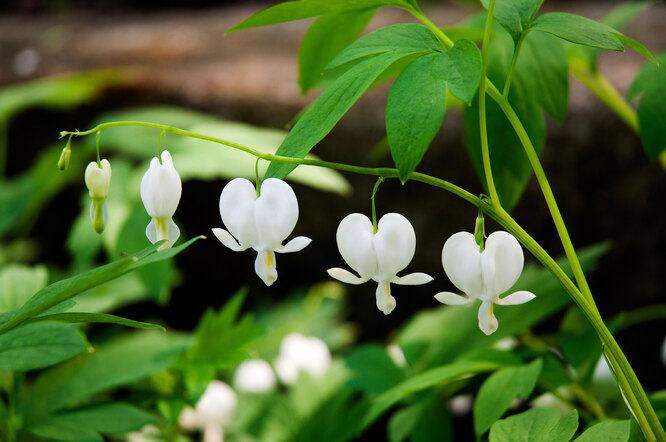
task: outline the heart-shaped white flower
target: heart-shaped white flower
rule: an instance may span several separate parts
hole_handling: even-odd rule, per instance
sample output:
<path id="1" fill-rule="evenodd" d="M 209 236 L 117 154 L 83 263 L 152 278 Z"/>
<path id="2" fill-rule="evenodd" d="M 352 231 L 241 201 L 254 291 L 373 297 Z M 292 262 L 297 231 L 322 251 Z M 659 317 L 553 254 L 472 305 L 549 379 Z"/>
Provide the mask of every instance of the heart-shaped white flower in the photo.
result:
<path id="1" fill-rule="evenodd" d="M 174 244 L 180 235 L 180 230 L 172 219 L 179 203 L 182 191 L 182 185 L 180 177 L 174 167 L 171 156 L 168 151 L 164 150 L 161 155 L 161 165 L 158 157 L 153 157 L 149 168 L 142 178 L 140 189 L 141 197 L 146 211 L 152 218 L 146 229 L 146 235 L 152 243 L 165 239 L 169 241 L 159 248 L 162 249 L 169 248 Z"/>
<path id="2" fill-rule="evenodd" d="M 385 214 L 378 222 L 377 232 L 373 234 L 373 224 L 365 215 L 354 213 L 344 218 L 338 227 L 336 237 L 339 250 L 346 263 L 361 276 L 359 277 L 342 268 L 332 268 L 327 270 L 330 276 L 340 281 L 351 284 L 361 284 L 371 279 L 378 282 L 376 297 L 377 308 L 388 315 L 396 306 L 396 301 L 390 291 L 390 283 L 405 285 L 420 285 L 432 281 L 432 277 L 424 273 L 414 273 L 398 278 L 397 273 L 403 270 L 411 261 L 415 252 L 416 239 L 414 230 L 410 222 L 402 215 L 395 213 Z"/>
<path id="3" fill-rule="evenodd" d="M 289 184 L 279 179 L 269 178 L 263 181 L 260 188 L 261 192 L 258 198 L 255 187 L 248 179 L 236 178 L 225 185 L 220 198 L 220 213 L 223 222 L 228 231 L 220 228 L 212 228 L 213 233 L 225 246 L 235 251 L 243 251 L 251 247 L 258 253 L 255 263 L 255 271 L 268 287 L 277 280 L 275 253 L 289 253 L 303 250 L 312 240 L 304 236 L 294 238 L 283 246 L 282 242 L 291 234 L 297 222 L 299 213 L 296 196 Z"/>
<path id="4" fill-rule="evenodd" d="M 473 234 L 466 232 L 459 232 L 451 236 L 444 245 L 442 253 L 442 262 L 444 270 L 453 284 L 466 295 L 462 296 L 449 292 L 441 292 L 434 296 L 440 302 L 450 305 L 462 305 L 477 299 L 482 301 L 478 316 L 480 329 L 488 336 L 497 330 L 498 322 L 493 313 L 493 303 L 500 305 L 515 305 L 527 302 L 535 297 L 533 293 L 526 291 L 515 292 L 503 298 L 498 297 L 510 289 L 518 279 L 523 269 L 524 259 L 522 249 L 515 237 L 505 231 L 496 231 L 487 238 L 484 251 L 480 251 Z"/>

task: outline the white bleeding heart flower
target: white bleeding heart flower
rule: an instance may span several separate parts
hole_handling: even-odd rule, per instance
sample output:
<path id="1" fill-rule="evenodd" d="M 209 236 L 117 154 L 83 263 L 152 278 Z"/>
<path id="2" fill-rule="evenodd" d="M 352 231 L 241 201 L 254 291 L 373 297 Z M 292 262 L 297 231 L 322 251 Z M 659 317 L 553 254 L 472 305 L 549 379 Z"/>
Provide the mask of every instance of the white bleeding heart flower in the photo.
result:
<path id="1" fill-rule="evenodd" d="M 402 215 L 395 213 L 387 213 L 379 220 L 376 233 L 373 233 L 373 224 L 365 215 L 354 213 L 344 218 L 337 229 L 336 239 L 340 253 L 347 264 L 360 275 L 360 277 L 342 268 L 332 268 L 327 270 L 330 276 L 345 283 L 354 284 L 362 284 L 371 279 L 379 284 L 376 293 L 376 302 L 378 309 L 387 315 L 396 307 L 396 300 L 391 294 L 390 283 L 405 285 L 418 285 L 430 282 L 433 278 L 424 273 L 414 273 L 398 278 L 397 273 L 403 270 L 411 261 L 415 253 L 416 239 L 414 230 L 410 222 Z"/>
<path id="2" fill-rule="evenodd" d="M 237 404 L 237 397 L 233 389 L 223 382 L 216 380 L 212 380 L 208 385 L 205 391 L 196 404 L 195 408 L 187 406 L 184 408 L 179 417 L 179 424 L 186 430 L 203 430 L 203 441 L 208 442 L 222 442 L 224 437 L 223 427 L 229 424 L 235 412 Z"/>
<path id="3" fill-rule="evenodd" d="M 290 185 L 280 179 L 270 178 L 262 181 L 258 197 L 255 187 L 248 179 L 236 178 L 228 183 L 223 190 L 219 202 L 221 218 L 228 231 L 220 228 L 213 228 L 212 231 L 222 244 L 234 251 L 243 251 L 251 247 L 258 253 L 255 263 L 255 271 L 268 287 L 277 280 L 275 253 L 288 253 L 300 251 L 310 243 L 311 239 L 304 236 L 294 238 L 284 245 L 281 244 L 292 232 L 298 220 L 299 212 L 296 196 Z"/>
<path id="4" fill-rule="evenodd" d="M 504 305 L 518 305 L 529 301 L 535 297 L 533 293 L 526 291 L 518 291 L 501 298 L 499 296 L 510 289 L 518 279 L 523 269 L 524 259 L 522 249 L 515 237 L 505 231 L 496 231 L 486 239 L 485 248 L 482 252 L 472 233 L 466 232 L 459 232 L 451 236 L 444 245 L 442 253 L 442 262 L 444 270 L 453 284 L 465 294 L 464 296 L 449 292 L 441 292 L 434 296 L 440 302 L 450 305 L 463 305 L 477 299 L 482 301 L 478 315 L 480 329 L 488 336 L 497 330 L 498 322 L 493 313 L 493 304 Z"/>
<path id="5" fill-rule="evenodd" d="M 233 385 L 239 391 L 244 391 L 254 393 L 263 393 L 273 391 L 276 385 L 275 375 L 269 363 L 262 359 L 250 359 L 242 362 L 238 367 L 234 375 Z"/>
<path id="6" fill-rule="evenodd" d="M 313 378 L 318 379 L 323 377 L 331 364 L 331 356 L 330 351 L 324 342 L 320 339 L 316 337 L 309 337 L 296 333 L 291 333 L 284 338 L 280 346 L 279 354 L 274 364 L 278 376 L 283 383 L 289 385 L 293 384 L 298 378 L 300 372 L 304 372 Z"/>
<path id="7" fill-rule="evenodd" d="M 172 219 L 179 203 L 182 191 L 182 185 L 180 177 L 174 167 L 171 155 L 165 149 L 161 154 L 161 164 L 157 157 L 153 157 L 149 168 L 142 179 L 140 187 L 141 198 L 147 212 L 152 218 L 146 229 L 146 235 L 152 243 L 162 240 L 169 240 L 161 246 L 160 250 L 171 247 L 180 236 L 180 230 Z"/>
<path id="8" fill-rule="evenodd" d="M 107 209 L 105 200 L 108 195 L 110 185 L 111 173 L 111 167 L 108 159 L 102 159 L 99 164 L 94 161 L 89 163 L 85 171 L 84 179 L 91 198 L 90 215 L 94 230 L 98 233 L 102 233 L 107 220 Z"/>

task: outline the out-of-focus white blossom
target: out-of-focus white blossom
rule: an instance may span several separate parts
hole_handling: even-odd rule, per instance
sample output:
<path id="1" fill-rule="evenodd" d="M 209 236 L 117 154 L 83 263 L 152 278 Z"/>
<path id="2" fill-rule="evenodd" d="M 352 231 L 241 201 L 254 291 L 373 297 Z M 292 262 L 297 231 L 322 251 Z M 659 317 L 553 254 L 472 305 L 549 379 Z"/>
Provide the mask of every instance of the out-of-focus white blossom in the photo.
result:
<path id="1" fill-rule="evenodd" d="M 285 337 L 280 346 L 280 352 L 274 364 L 278 377 L 284 384 L 291 385 L 297 380 L 300 372 L 304 372 L 314 378 L 322 378 L 327 371 L 331 363 L 331 355 L 329 350 L 325 343 L 320 339 L 315 337 L 307 337 L 297 333 L 292 333 Z"/>
<path id="2" fill-rule="evenodd" d="M 276 385 L 275 375 L 269 363 L 262 359 L 250 359 L 242 362 L 238 367 L 235 372 L 233 384 L 236 390 L 254 393 L 263 393 L 273 391 Z"/>
<path id="3" fill-rule="evenodd" d="M 226 384 L 217 380 L 213 380 L 207 387 L 205 391 L 196 404 L 195 408 L 189 407 L 184 408 L 179 417 L 179 422 L 182 427 L 187 430 L 199 430 L 203 431 L 203 440 L 206 442 L 222 442 L 224 434 L 223 427 L 229 424 L 231 418 L 235 412 L 237 404 L 237 397 L 233 389 Z"/>

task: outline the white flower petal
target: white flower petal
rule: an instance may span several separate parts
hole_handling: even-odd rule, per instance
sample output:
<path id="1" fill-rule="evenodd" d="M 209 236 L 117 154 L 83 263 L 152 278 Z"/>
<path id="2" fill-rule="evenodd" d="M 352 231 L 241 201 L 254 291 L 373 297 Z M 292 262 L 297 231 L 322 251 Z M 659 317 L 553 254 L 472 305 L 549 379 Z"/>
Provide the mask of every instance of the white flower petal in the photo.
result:
<path id="1" fill-rule="evenodd" d="M 479 327 L 486 335 L 490 335 L 496 331 L 498 327 L 498 322 L 496 318 L 493 313 L 493 303 L 489 301 L 483 301 L 479 309 L 478 313 Z"/>
<path id="2" fill-rule="evenodd" d="M 282 253 L 290 253 L 299 251 L 303 249 L 311 243 L 312 239 L 304 236 L 300 236 L 292 239 L 288 243 L 281 247 L 275 250 L 275 252 Z"/>
<path id="3" fill-rule="evenodd" d="M 199 416 L 199 420 L 206 425 L 217 425 L 221 426 L 227 424 L 235 412 L 237 404 L 237 397 L 233 389 L 223 382 L 216 380 L 212 380 L 208 385 L 205 391 L 196 404 L 195 411 Z"/>
<path id="4" fill-rule="evenodd" d="M 219 202 L 220 214 L 223 222 L 230 234 L 234 236 L 238 241 L 242 250 L 249 248 L 256 242 L 257 235 L 254 220 L 254 209 L 256 198 L 256 190 L 253 184 L 248 180 L 244 178 L 236 178 L 226 184 L 222 191 Z"/>
<path id="5" fill-rule="evenodd" d="M 451 281 L 456 287 L 469 296 L 473 298 L 477 298 L 481 296 L 483 292 L 483 282 L 481 270 L 481 254 L 472 233 L 466 232 L 458 232 L 450 237 L 445 243 L 442 252 L 442 262 L 444 270 Z"/>
<path id="6" fill-rule="evenodd" d="M 464 305 L 470 303 L 473 299 L 465 295 L 460 295 L 450 292 L 441 292 L 434 295 L 435 299 L 444 304 L 451 305 Z"/>
<path id="7" fill-rule="evenodd" d="M 167 228 L 168 236 L 167 238 L 169 242 L 160 248 L 163 249 L 172 247 L 178 239 L 180 235 L 180 231 L 178 227 L 172 219 L 169 219 Z"/>
<path id="8" fill-rule="evenodd" d="M 532 293 L 528 291 L 518 291 L 513 293 L 502 298 L 497 298 L 495 301 L 496 304 L 503 305 L 517 305 L 525 303 L 535 298 L 537 296 Z"/>
<path id="9" fill-rule="evenodd" d="M 85 170 L 84 179 L 91 198 L 106 198 L 108 194 L 110 184 L 111 172 L 111 167 L 109 161 L 106 159 L 101 159 L 99 167 L 96 161 L 90 162 Z"/>
<path id="10" fill-rule="evenodd" d="M 219 425 L 211 424 L 213 425 L 208 425 L 203 429 L 202 442 L 224 442 L 224 433 L 223 428 Z"/>
<path id="11" fill-rule="evenodd" d="M 514 236 L 507 232 L 501 231 L 496 231 L 489 236 L 485 244 L 485 249 L 482 255 L 482 264 L 484 280 L 486 287 L 491 291 L 494 296 L 500 295 L 510 289 L 515 283 L 519 277 L 523 269 L 524 259 L 522 248 Z"/>
<path id="12" fill-rule="evenodd" d="M 253 244 L 255 250 L 263 248 L 273 250 L 280 248 L 282 243 L 292 232 L 297 222 L 299 213 L 297 199 L 293 190 L 285 181 L 273 178 L 268 178 L 261 183 L 261 194 L 255 203 L 255 224 L 257 231 L 257 242 Z"/>
<path id="13" fill-rule="evenodd" d="M 378 286 L 376 292 L 376 304 L 379 310 L 383 312 L 386 315 L 390 314 L 396 306 L 396 301 L 394 297 L 390 293 L 390 283 L 387 281 L 378 282 Z"/>
<path id="14" fill-rule="evenodd" d="M 410 263 L 415 251 L 416 239 L 414 230 L 410 222 L 402 215 L 395 213 L 387 213 L 379 220 L 377 233 L 374 235 L 373 242 L 374 247 L 377 258 L 379 272 L 376 276 L 382 279 L 389 280 L 402 270 Z"/>
<path id="15" fill-rule="evenodd" d="M 364 215 L 357 213 L 352 213 L 344 218 L 340 223 L 337 230 L 336 237 L 337 244 L 341 255 L 347 264 L 354 270 L 359 273 L 364 280 L 368 280 L 377 274 L 377 261 L 373 243 L 373 229 L 371 221 Z"/>
<path id="16" fill-rule="evenodd" d="M 212 231 L 219 241 L 224 245 L 230 249 L 234 251 L 242 251 L 247 249 L 249 247 L 241 247 L 235 239 L 230 233 L 223 229 L 219 228 L 213 228 Z"/>
<path id="17" fill-rule="evenodd" d="M 146 228 L 145 233 L 150 242 L 154 244 L 154 243 L 158 241 L 156 228 L 154 219 L 153 221 L 152 219 L 149 224 L 148 224 Z"/>
<path id="18" fill-rule="evenodd" d="M 269 363 L 262 359 L 250 359 L 242 362 L 235 371 L 233 384 L 236 389 L 240 391 L 245 391 L 255 393 L 262 393 L 269 392 L 275 389 L 276 383 L 275 375 Z"/>
<path id="19" fill-rule="evenodd" d="M 341 268 L 332 268 L 327 270 L 327 272 L 331 277 L 344 283 L 352 284 L 356 285 L 361 284 L 367 282 L 369 278 L 361 278 L 346 270 Z"/>
<path id="20" fill-rule="evenodd" d="M 329 350 L 325 343 L 320 339 L 315 337 L 306 337 L 297 333 L 291 333 L 284 338 L 280 346 L 280 352 L 278 357 L 274 364 L 279 378 L 286 384 L 291 384 L 297 380 L 299 371 L 303 371 L 315 378 L 320 378 L 326 373 L 331 363 L 331 355 Z"/>
<path id="21" fill-rule="evenodd" d="M 271 285 L 276 281 L 278 276 L 277 274 L 275 256 L 274 252 L 269 250 L 264 250 L 258 252 L 255 262 L 255 271 L 267 286 Z"/>
<path id="22" fill-rule="evenodd" d="M 170 155 L 168 151 L 162 151 L 162 165 L 155 156 L 152 160 L 149 169 L 144 175 L 141 182 L 140 191 L 142 200 L 148 214 L 154 218 L 171 218 L 174 214 L 177 208 L 182 192 L 182 184 L 179 176 L 174 167 Z"/>
<path id="23" fill-rule="evenodd" d="M 299 371 L 298 367 L 290 360 L 285 356 L 281 355 L 274 361 L 274 365 L 277 375 L 281 382 L 287 385 L 292 385 L 298 379 Z"/>
<path id="24" fill-rule="evenodd" d="M 425 273 L 417 272 L 400 277 L 395 277 L 391 279 L 391 283 L 394 283 L 402 285 L 420 285 L 428 283 L 434 279 L 429 275 Z"/>

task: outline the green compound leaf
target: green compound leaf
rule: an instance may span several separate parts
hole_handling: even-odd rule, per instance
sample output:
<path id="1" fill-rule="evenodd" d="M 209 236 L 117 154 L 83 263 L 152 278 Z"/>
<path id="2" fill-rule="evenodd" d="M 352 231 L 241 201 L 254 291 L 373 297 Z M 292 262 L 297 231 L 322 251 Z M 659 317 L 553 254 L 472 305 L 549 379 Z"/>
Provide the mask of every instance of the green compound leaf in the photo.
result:
<path id="1" fill-rule="evenodd" d="M 629 440 L 631 429 L 630 420 L 623 420 L 621 421 L 609 421 L 601 422 L 585 430 L 574 442 L 625 442 Z"/>
<path id="2" fill-rule="evenodd" d="M 100 345 L 93 353 L 82 355 L 66 363 L 47 371 L 37 378 L 29 391 L 21 397 L 18 407 L 27 427 L 36 425 L 58 410 L 79 404 L 94 395 L 141 379 L 170 367 L 180 360 L 179 356 L 192 345 L 192 337 L 156 331 L 143 331 L 125 335 Z"/>
<path id="3" fill-rule="evenodd" d="M 370 86 L 380 74 L 394 62 L 405 56 L 401 53 L 388 52 L 370 58 L 353 67 L 339 78 L 319 96 L 317 100 L 306 110 L 279 147 L 276 153 L 278 155 L 297 158 L 303 158 L 334 126 L 339 120 Z M 284 178 L 297 166 L 289 164 L 272 162 L 266 171 L 265 178 Z"/>
<path id="4" fill-rule="evenodd" d="M 290 1 L 281 3 L 263 10 L 255 14 L 228 30 L 226 33 L 247 29 L 298 20 L 325 15 L 376 8 L 383 6 L 394 6 L 410 10 L 414 9 L 413 5 L 407 0 L 304 0 L 302 1 Z"/>
<path id="5" fill-rule="evenodd" d="M 496 2 L 493 16 L 511 35 L 515 44 L 520 37 L 521 33 L 525 31 L 543 3 L 543 0 L 507 0 Z M 480 0 L 486 10 L 489 4 L 489 0 Z"/>
<path id="6" fill-rule="evenodd" d="M 34 324 L 28 324 L 14 329 L 0 336 L 0 369 L 15 371 L 26 371 L 50 366 L 71 358 L 87 349 L 87 341 L 79 329 L 73 326 L 56 322 L 41 322 Z"/>
<path id="7" fill-rule="evenodd" d="M 98 433 L 110 434 L 127 432 L 140 429 L 145 425 L 152 423 L 156 420 L 155 416 L 131 405 L 119 403 L 95 405 L 67 412 L 55 414 L 47 417 L 41 422 L 27 429 L 31 433 L 44 438 L 62 441 L 103 441 L 102 436 Z"/>
<path id="8" fill-rule="evenodd" d="M 639 131 L 642 143 L 646 153 L 651 160 L 656 160 L 662 152 L 666 151 L 666 126 L 663 122 L 663 117 L 666 113 L 666 52 L 657 56 L 659 66 L 649 63 L 645 64 L 634 79 L 627 93 L 627 98 L 631 100 L 640 98 L 637 110 L 637 114 L 639 122 Z"/>
<path id="9" fill-rule="evenodd" d="M 342 50 L 355 40 L 365 28 L 376 12 L 375 8 L 365 10 L 339 13 L 322 16 L 312 24 L 302 40 L 299 52 L 299 76 L 298 83 L 303 94 L 316 87 L 323 77 L 323 71 L 330 61 Z"/>
<path id="10" fill-rule="evenodd" d="M 437 51 L 443 52 L 447 50 L 433 33 L 426 26 L 410 23 L 403 23 L 385 27 L 364 36 L 350 45 L 341 52 L 326 66 L 327 70 L 333 69 L 353 61 L 366 57 L 391 52 L 397 54 L 407 55 Z"/>
<path id="11" fill-rule="evenodd" d="M 507 368 L 500 370 L 493 374 L 481 385 L 473 407 L 475 434 L 480 438 L 490 427 L 499 418 L 506 412 L 517 397 L 527 399 L 534 388 L 542 367 L 542 360 L 538 359 L 527 365 Z"/>
<path id="12" fill-rule="evenodd" d="M 464 101 L 471 101 L 478 87 L 481 73 L 481 59 L 479 51 L 475 44 L 468 40 L 459 40 L 449 51 L 429 53 L 416 59 L 398 76 L 389 93 L 386 110 L 386 123 L 387 135 L 392 156 L 399 171 L 401 181 L 405 182 L 420 162 L 441 125 L 445 114 L 447 85 L 452 94 Z"/>
<path id="13" fill-rule="evenodd" d="M 534 408 L 522 413 L 496 422 L 491 426 L 489 442 L 568 442 L 575 433 L 578 426 L 578 414 L 576 410 L 572 410 L 560 419 L 560 412 L 554 409 L 546 408 Z"/>

